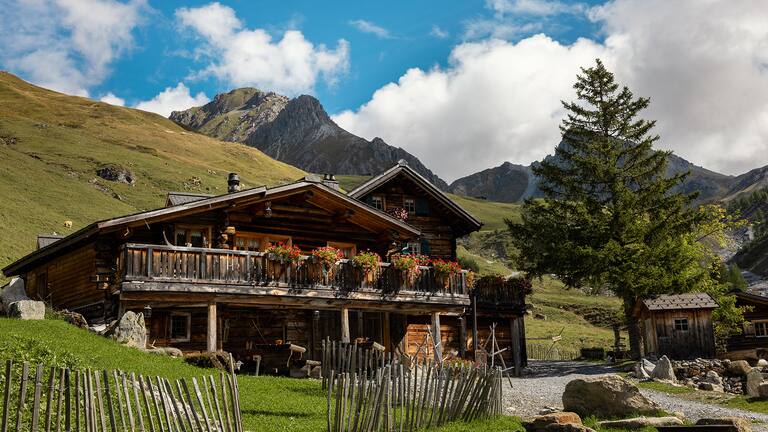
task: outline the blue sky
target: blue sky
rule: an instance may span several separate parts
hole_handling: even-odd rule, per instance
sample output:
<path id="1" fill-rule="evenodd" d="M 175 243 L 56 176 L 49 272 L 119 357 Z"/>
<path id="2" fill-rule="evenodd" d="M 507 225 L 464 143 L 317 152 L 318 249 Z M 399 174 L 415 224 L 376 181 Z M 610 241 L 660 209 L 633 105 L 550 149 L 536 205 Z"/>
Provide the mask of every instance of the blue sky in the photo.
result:
<path id="1" fill-rule="evenodd" d="M 634 0 L 588 1 L 538 0 L 335 2 L 300 1 L 21 0 L 0 0 L 0 67 L 44 87 L 168 115 L 170 111 L 203 104 L 221 92 L 246 85 L 294 96 L 305 92 L 317 96 L 339 125 L 369 140 L 378 136 L 412 153 L 448 181 L 507 161 L 526 165 L 551 153 L 559 139 L 558 125 L 564 114 L 559 101 L 573 99 L 572 84 L 580 68 L 601 57 L 621 83 L 653 101 L 645 117 L 658 120 L 659 146 L 706 167 L 734 175 L 768 162 L 768 12 L 761 0 L 677 0 Z"/>

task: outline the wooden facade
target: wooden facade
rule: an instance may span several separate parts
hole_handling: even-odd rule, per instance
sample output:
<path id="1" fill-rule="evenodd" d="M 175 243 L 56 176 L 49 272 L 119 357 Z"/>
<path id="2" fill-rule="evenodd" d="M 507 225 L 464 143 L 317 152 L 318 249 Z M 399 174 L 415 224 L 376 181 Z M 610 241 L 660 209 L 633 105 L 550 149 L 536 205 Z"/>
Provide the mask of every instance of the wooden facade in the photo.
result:
<path id="1" fill-rule="evenodd" d="M 20 275 L 25 279 L 30 296 L 45 300 L 55 308 L 65 308 L 82 313 L 91 323 L 110 322 L 129 310 L 144 313 L 153 346 L 174 346 L 186 352 L 226 350 L 250 369 L 259 357 L 263 372 L 284 373 L 296 359 L 288 348 L 294 344 L 308 349 L 300 360 L 320 359 L 321 341 L 327 338 L 344 342 L 377 343 L 394 352 L 413 355 L 429 330 L 442 343 L 428 355 L 465 356 L 472 354 L 474 338 L 489 338 L 486 329 L 473 327 L 475 322 L 486 328 L 498 320 L 497 340 L 505 346 L 516 341 L 524 348 L 525 342 L 509 335 L 524 328 L 522 322 L 524 295 L 513 300 L 521 303 L 507 309 L 479 307 L 467 284 L 466 271 L 445 279 L 436 277 L 433 267 L 422 266 L 416 280 L 407 279 L 385 259 L 425 239 L 438 257 L 455 257 L 455 238 L 481 226 L 478 221 L 450 208 L 445 195 L 398 176 L 376 186 L 425 200 L 417 206 L 422 212 L 403 221 L 367 204 L 365 199 L 344 194 L 330 184 L 311 178 L 272 188 L 258 188 L 216 196 L 170 193 L 164 208 L 94 223 L 67 237 L 49 243 L 4 269 L 6 275 Z M 346 255 L 328 272 L 310 256 L 312 249 L 333 245 Z M 352 264 L 351 256 L 368 249 L 385 258 L 373 277 Z M 295 246 L 304 254 L 296 263 L 281 263 L 265 252 L 269 246 L 279 243 Z M 513 361 L 511 353 L 525 354 L 511 347 L 506 351 L 511 363 L 522 365 L 524 360 Z"/>
<path id="2" fill-rule="evenodd" d="M 655 298 L 638 301 L 634 316 L 640 320 L 643 337 L 645 355 L 658 357 L 665 355 L 673 359 L 711 358 L 715 356 L 715 340 L 712 313 L 718 306 L 708 294 L 698 293 L 663 295 Z"/>
<path id="3" fill-rule="evenodd" d="M 742 292 L 734 292 L 733 294 L 736 298 L 736 305 L 740 307 L 749 307 L 744 313 L 745 322 L 741 333 L 736 335 L 731 336 L 727 342 L 727 357 L 733 360 L 738 360 L 742 359 L 754 361 L 761 359 L 768 359 L 768 297 L 760 295 Z"/>

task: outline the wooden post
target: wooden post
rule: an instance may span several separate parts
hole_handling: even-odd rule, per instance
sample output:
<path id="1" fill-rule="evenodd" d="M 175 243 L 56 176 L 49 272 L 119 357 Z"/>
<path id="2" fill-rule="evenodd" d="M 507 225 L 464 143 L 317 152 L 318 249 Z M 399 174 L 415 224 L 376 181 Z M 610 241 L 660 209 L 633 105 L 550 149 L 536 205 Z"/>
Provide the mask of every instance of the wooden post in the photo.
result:
<path id="1" fill-rule="evenodd" d="M 357 311 L 356 314 L 356 337 L 360 338 L 366 336 L 365 334 L 364 336 L 364 322 L 363 311 Z"/>
<path id="2" fill-rule="evenodd" d="M 341 343 L 350 343 L 349 319 L 349 309 L 346 307 L 341 307 Z"/>
<path id="3" fill-rule="evenodd" d="M 521 335 L 519 323 L 520 318 L 515 316 L 510 318 L 511 324 L 511 335 L 512 353 L 514 369 L 514 376 L 521 376 L 522 374 L 521 367 L 522 363 L 521 352 L 522 354 L 521 345 Z"/>
<path id="4" fill-rule="evenodd" d="M 442 361 L 442 344 L 440 324 L 440 312 L 433 312 L 431 318 L 432 316 L 432 328 L 434 348 L 435 359 L 438 363 Z"/>
<path id="5" fill-rule="evenodd" d="M 217 351 L 217 310 L 216 303 L 208 303 L 208 313 L 207 336 L 207 352 L 213 352 Z"/>
<path id="6" fill-rule="evenodd" d="M 473 349 L 476 360 L 478 349 L 478 335 L 477 312 L 477 297 L 475 293 L 472 296 L 472 305 L 471 303 L 473 320 L 472 327 Z"/>
<path id="7" fill-rule="evenodd" d="M 392 351 L 391 343 L 390 320 L 390 312 L 384 312 L 382 321 L 383 337 L 383 344 L 386 351 Z"/>
<path id="8" fill-rule="evenodd" d="M 464 358 L 466 354 L 466 323 L 465 318 L 466 317 L 462 316 L 458 318 L 459 322 L 459 354 L 460 358 Z"/>

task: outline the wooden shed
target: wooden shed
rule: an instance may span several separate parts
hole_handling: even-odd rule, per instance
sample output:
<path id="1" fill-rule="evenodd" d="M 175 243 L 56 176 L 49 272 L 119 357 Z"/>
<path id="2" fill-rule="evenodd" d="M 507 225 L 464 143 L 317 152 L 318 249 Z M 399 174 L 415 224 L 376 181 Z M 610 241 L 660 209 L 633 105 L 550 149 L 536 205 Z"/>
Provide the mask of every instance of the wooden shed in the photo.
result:
<path id="1" fill-rule="evenodd" d="M 736 298 L 736 305 L 740 307 L 749 307 L 743 314 L 745 319 L 741 333 L 733 335 L 727 340 L 727 357 L 732 360 L 738 360 L 743 359 L 755 361 L 762 358 L 768 358 L 768 297 L 756 294 L 743 292 L 734 292 L 733 294 Z"/>
<path id="2" fill-rule="evenodd" d="M 653 298 L 644 299 L 638 302 L 635 309 L 635 317 L 640 320 L 644 339 L 645 355 L 667 356 L 674 359 L 711 358 L 715 356 L 715 345 L 712 312 L 719 306 L 712 297 L 705 293 L 688 293 L 673 295 L 663 295 Z"/>

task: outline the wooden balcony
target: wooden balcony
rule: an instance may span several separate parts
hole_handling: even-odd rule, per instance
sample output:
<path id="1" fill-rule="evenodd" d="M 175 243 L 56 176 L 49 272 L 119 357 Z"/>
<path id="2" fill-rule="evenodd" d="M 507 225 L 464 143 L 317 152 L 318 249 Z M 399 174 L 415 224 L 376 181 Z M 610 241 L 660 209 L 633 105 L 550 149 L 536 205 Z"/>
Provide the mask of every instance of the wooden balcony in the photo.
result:
<path id="1" fill-rule="evenodd" d="M 417 279 L 409 281 L 389 263 L 381 263 L 376 278 L 368 277 L 348 260 L 340 260 L 328 275 L 312 257 L 303 256 L 296 264 L 285 264 L 270 259 L 266 253 L 258 252 L 143 244 L 125 244 L 119 265 L 123 291 L 175 292 L 249 295 L 310 297 L 314 299 L 325 299 L 384 300 L 392 302 L 440 303 L 458 306 L 469 306 L 469 292 L 464 271 L 447 279 L 437 277 L 432 267 L 421 267 Z"/>
<path id="2" fill-rule="evenodd" d="M 472 292 L 476 303 L 479 309 L 487 311 L 508 312 L 521 315 L 525 313 L 525 299 L 526 295 L 531 293 L 531 282 L 525 279 L 511 278 L 505 278 L 497 276 L 486 276 L 477 280 Z"/>

